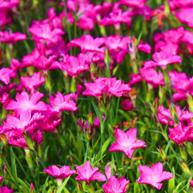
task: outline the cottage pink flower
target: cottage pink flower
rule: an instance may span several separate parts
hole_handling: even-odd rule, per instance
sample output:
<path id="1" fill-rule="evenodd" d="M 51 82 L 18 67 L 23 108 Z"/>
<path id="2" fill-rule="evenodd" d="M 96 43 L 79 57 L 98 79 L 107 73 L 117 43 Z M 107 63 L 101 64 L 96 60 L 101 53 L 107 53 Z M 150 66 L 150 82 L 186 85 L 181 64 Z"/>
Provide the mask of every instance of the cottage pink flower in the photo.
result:
<path id="1" fill-rule="evenodd" d="M 176 17 L 183 23 L 187 25 L 191 28 L 193 28 L 193 23 L 192 19 L 193 15 L 193 8 L 191 7 L 185 7 L 187 8 L 182 8 L 177 11 L 176 13 Z"/>
<path id="2" fill-rule="evenodd" d="M 86 181 L 88 183 L 91 181 L 101 181 L 101 182 L 106 180 L 106 179 L 105 175 L 104 175 L 100 173 L 98 168 L 96 167 L 93 168 L 88 160 L 86 163 L 81 166 L 76 166 L 77 174 L 78 174 L 76 178 L 76 180 L 81 181 Z"/>
<path id="3" fill-rule="evenodd" d="M 48 45 L 52 43 L 55 43 L 60 40 L 61 36 L 62 35 L 64 34 L 63 30 L 59 28 L 52 28 L 49 23 L 48 21 L 34 21 L 29 29 L 29 32 L 32 34 L 33 40 L 37 42 L 38 43 L 47 43 Z"/>
<path id="4" fill-rule="evenodd" d="M 178 125 L 173 128 L 169 128 L 169 139 L 173 141 L 177 144 L 181 144 L 185 142 L 186 141 L 188 141 L 193 142 L 193 128 L 192 124 L 191 126 L 185 126 L 181 123 L 178 124 Z"/>
<path id="5" fill-rule="evenodd" d="M 125 132 L 120 129 L 116 129 L 115 133 L 116 139 L 116 141 L 110 146 L 109 151 L 111 152 L 115 152 L 119 151 L 124 153 L 128 158 L 131 158 L 135 150 L 135 149 L 142 148 L 146 147 L 146 145 L 144 141 L 137 139 L 137 129 L 135 128 L 131 128 Z"/>
<path id="6" fill-rule="evenodd" d="M 138 44 L 138 50 L 148 54 L 150 54 L 152 49 L 150 45 L 149 44 L 142 41 Z"/>
<path id="7" fill-rule="evenodd" d="M 127 6 L 132 7 L 143 8 L 147 0 L 121 0 L 119 1 L 121 5 L 122 4 L 123 4 Z"/>
<path id="8" fill-rule="evenodd" d="M 129 92 L 131 89 L 128 84 L 124 84 L 121 80 L 117 80 L 116 78 L 97 78 L 94 83 L 85 83 L 86 89 L 83 93 L 83 95 L 99 97 L 105 94 L 112 96 L 120 97 Z"/>
<path id="9" fill-rule="evenodd" d="M 17 6 L 19 4 L 19 0 L 7 0 L 9 1 L 5 0 L 0 0 L 0 11 L 4 10 L 8 10 L 13 8 Z"/>
<path id="10" fill-rule="evenodd" d="M 126 111 L 129 111 L 133 109 L 134 107 L 133 103 L 128 99 L 123 99 L 125 100 L 121 101 L 121 108 Z"/>
<path id="11" fill-rule="evenodd" d="M 169 172 L 163 171 L 163 164 L 159 162 L 155 164 L 154 164 L 150 167 L 149 167 L 145 165 L 140 165 L 138 168 L 140 173 L 140 177 L 138 179 L 138 183 L 143 184 L 148 184 L 155 188 L 159 190 L 162 188 L 163 184 L 160 182 L 173 178 L 173 174 Z"/>
<path id="12" fill-rule="evenodd" d="M 0 184 L 3 180 L 3 178 L 4 177 L 0 176 Z"/>
<path id="13" fill-rule="evenodd" d="M 25 40 L 26 39 L 26 35 L 22 33 L 18 32 L 12 33 L 13 32 L 4 31 L 2 32 L 0 32 L 0 42 L 9 44 L 13 44 L 19 41 Z"/>
<path id="14" fill-rule="evenodd" d="M 22 76 L 21 79 L 21 83 L 20 85 L 25 88 L 27 89 L 33 93 L 35 92 L 35 90 L 39 88 L 45 81 L 44 76 L 43 78 L 39 72 L 36 73 L 34 73 L 31 77 L 27 76 Z"/>
<path id="15" fill-rule="evenodd" d="M 102 48 L 102 46 L 104 43 L 104 38 L 100 37 L 101 38 L 95 38 L 95 39 L 90 35 L 84 35 L 80 38 L 78 38 L 71 40 L 68 46 L 79 47 L 80 47 L 83 52 L 90 51 L 100 52 L 104 52 L 104 48 Z"/>
<path id="16" fill-rule="evenodd" d="M 117 26 L 117 27 L 122 23 L 126 24 L 128 27 L 131 26 L 132 16 L 130 11 L 123 11 L 119 8 L 115 7 L 110 13 L 110 14 L 103 18 L 99 21 L 99 24 L 103 26 Z"/>
<path id="17" fill-rule="evenodd" d="M 1 187 L 0 188 L 0 193 L 13 193 L 13 190 L 7 187 L 8 186 L 3 186 Z"/>
<path id="18" fill-rule="evenodd" d="M 173 126 L 174 123 L 172 115 L 170 111 L 170 110 L 167 109 L 163 106 L 159 106 L 158 109 L 157 115 L 158 121 L 162 124 L 166 125 Z"/>
<path id="19" fill-rule="evenodd" d="M 177 63 L 181 63 L 181 61 L 182 61 L 180 56 L 174 55 L 172 55 L 169 53 L 163 51 L 161 52 L 157 52 L 153 54 L 153 59 L 156 64 L 156 66 L 159 66 L 164 67 L 168 65 L 169 64 Z"/>
<path id="20" fill-rule="evenodd" d="M 1 68 L 0 71 L 0 82 L 1 80 L 4 84 L 8 84 L 9 83 L 11 78 L 15 77 L 16 75 L 15 71 L 10 68 Z"/>
<path id="21" fill-rule="evenodd" d="M 57 92 L 57 94 L 56 94 L 54 98 L 54 96 L 50 96 L 50 103 L 54 111 L 58 112 L 67 111 L 76 111 L 77 109 L 76 102 L 75 102 L 77 98 L 77 95 L 73 93 L 65 95 L 63 95 L 59 92 Z"/>
<path id="22" fill-rule="evenodd" d="M 108 180 L 108 182 L 107 183 L 102 185 L 102 187 L 105 193 L 126 193 L 128 184 L 129 184 L 129 180 L 127 180 L 123 177 L 122 177 L 119 179 L 118 180 L 115 176 L 111 176 Z"/>
<path id="23" fill-rule="evenodd" d="M 27 92 L 23 91 L 22 93 L 17 93 L 16 96 L 16 100 L 11 100 L 9 104 L 6 107 L 7 110 L 13 110 L 17 112 L 19 115 L 19 113 L 29 111 L 29 112 L 36 111 L 45 111 L 47 110 L 47 106 L 44 102 L 40 101 L 39 101 L 43 96 L 43 94 L 39 92 L 37 92 L 33 94 L 30 96 Z"/>
<path id="24" fill-rule="evenodd" d="M 193 180 L 191 180 L 190 183 L 190 187 L 193 187 Z"/>
<path id="25" fill-rule="evenodd" d="M 78 55 L 78 57 L 70 56 L 66 56 L 62 62 L 60 62 L 60 68 L 66 72 L 70 76 L 77 76 L 81 73 L 89 70 L 90 64 L 89 66 L 88 57 L 86 55 L 82 54 Z"/>
<path id="26" fill-rule="evenodd" d="M 157 72 L 154 68 L 141 68 L 140 71 L 141 76 L 146 82 L 150 84 L 154 87 L 162 86 L 166 83 L 164 83 L 164 78 L 162 73 L 161 72 Z"/>
<path id="27" fill-rule="evenodd" d="M 65 166 L 59 167 L 55 165 L 53 165 L 49 166 L 50 167 L 44 169 L 43 171 L 49 175 L 57 179 L 61 179 L 61 180 L 70 176 L 76 173 L 76 171 L 75 170 L 71 170 L 70 167 L 71 166 Z"/>

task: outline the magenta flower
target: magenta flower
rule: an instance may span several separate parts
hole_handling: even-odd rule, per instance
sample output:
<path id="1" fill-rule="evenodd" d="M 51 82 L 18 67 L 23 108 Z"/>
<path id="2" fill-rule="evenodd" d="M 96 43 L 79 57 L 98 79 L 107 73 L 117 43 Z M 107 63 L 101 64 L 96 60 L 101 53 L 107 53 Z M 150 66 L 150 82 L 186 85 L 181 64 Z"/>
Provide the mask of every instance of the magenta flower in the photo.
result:
<path id="1" fill-rule="evenodd" d="M 113 96 L 120 97 L 129 92 L 131 89 L 128 84 L 124 84 L 121 80 L 117 80 L 116 78 L 97 78 L 94 83 L 85 83 L 86 89 L 83 93 L 83 95 L 90 96 L 100 97 L 101 96 L 104 94 L 106 94 L 110 96 Z"/>
<path id="2" fill-rule="evenodd" d="M 173 178 L 173 174 L 169 172 L 163 171 L 163 164 L 159 162 L 155 164 L 154 164 L 150 167 L 149 167 L 145 165 L 140 165 L 138 168 L 140 173 L 140 177 L 138 179 L 138 183 L 143 184 L 148 184 L 157 189 L 160 190 L 162 187 L 163 186 L 161 182 Z"/>
<path id="3" fill-rule="evenodd" d="M 190 187 L 192 187 L 193 189 L 193 180 L 191 180 L 190 183 Z"/>
<path id="4" fill-rule="evenodd" d="M 158 121 L 162 124 L 166 125 L 173 126 L 174 124 L 173 118 L 171 113 L 170 110 L 167 109 L 163 106 L 159 106 L 158 108 L 157 117 Z"/>
<path id="5" fill-rule="evenodd" d="M 152 49 L 150 45 L 149 44 L 142 41 L 138 44 L 138 50 L 148 54 L 150 54 Z"/>
<path id="6" fill-rule="evenodd" d="M 124 5 L 131 7 L 143 8 L 144 7 L 147 0 L 120 0 L 119 2 Z"/>
<path id="7" fill-rule="evenodd" d="M 6 107 L 7 110 L 13 110 L 17 112 L 19 115 L 19 113 L 29 111 L 29 112 L 36 111 L 45 111 L 47 110 L 47 106 L 44 102 L 40 101 L 39 101 L 43 96 L 43 94 L 39 92 L 37 92 L 33 94 L 30 96 L 29 95 L 27 92 L 23 91 L 22 93 L 17 93 L 16 96 L 16 100 L 11 100 L 10 102 Z"/>
<path id="8" fill-rule="evenodd" d="M 88 183 L 91 181 L 101 181 L 101 182 L 106 180 L 106 179 L 105 175 L 104 175 L 100 173 L 98 168 L 96 167 L 93 168 L 88 160 L 86 163 L 81 166 L 76 166 L 77 174 L 78 174 L 76 178 L 76 180 L 81 181 L 86 181 Z"/>
<path id="9" fill-rule="evenodd" d="M 98 38 L 94 39 L 91 35 L 84 35 L 80 38 L 78 38 L 71 40 L 68 46 L 79 47 L 80 47 L 83 52 L 87 51 L 104 52 L 104 48 L 100 47 L 104 44 L 104 38 Z"/>
<path id="10" fill-rule="evenodd" d="M 137 129 L 135 128 L 131 128 L 125 132 L 120 129 L 116 129 L 115 133 L 116 139 L 116 141 L 110 146 L 109 151 L 112 152 L 118 152 L 118 151 L 122 152 L 129 158 L 131 158 L 135 149 L 142 148 L 146 147 L 146 146 L 145 142 L 136 138 L 137 134 Z"/>
<path id="11" fill-rule="evenodd" d="M 5 32 L 0 32 L 0 42 L 9 44 L 13 44 L 19 41 L 25 40 L 26 39 L 26 35 L 22 33 L 18 32 L 13 33 L 11 32 L 3 31 Z"/>
<path id="12" fill-rule="evenodd" d="M 19 0 L 7 0 L 9 1 L 5 0 L 1 0 L 0 3 L 0 11 L 5 10 L 9 10 L 16 7 L 19 3 Z"/>
<path id="13" fill-rule="evenodd" d="M 3 180 L 3 178 L 4 177 L 0 176 L 0 184 Z"/>
<path id="14" fill-rule="evenodd" d="M 35 90 L 39 88 L 45 81 L 44 76 L 43 78 L 39 72 L 36 72 L 38 73 L 34 73 L 31 77 L 26 76 L 22 76 L 21 79 L 21 86 L 24 87 L 33 93 L 35 92 Z"/>
<path id="15" fill-rule="evenodd" d="M 81 73 L 89 70 L 89 66 L 88 57 L 86 55 L 82 54 L 81 54 L 79 55 L 77 56 L 79 57 L 70 56 L 66 56 L 62 62 L 60 62 L 60 66 L 61 66 L 60 68 L 66 72 L 70 76 L 77 76 Z"/>
<path id="16" fill-rule="evenodd" d="M 1 187 L 0 188 L 0 193 L 13 193 L 13 190 L 7 187 L 8 186 L 3 186 Z"/>
<path id="17" fill-rule="evenodd" d="M 77 109 L 76 102 L 75 102 L 77 98 L 77 95 L 73 93 L 65 95 L 63 95 L 59 92 L 58 91 L 55 97 L 54 96 L 50 96 L 50 103 L 54 111 L 58 112 L 67 111 L 76 111 Z"/>
<path id="18" fill-rule="evenodd" d="M 176 17 L 183 23 L 187 25 L 191 28 L 193 28 L 193 23 L 192 19 L 193 15 L 193 8 L 191 7 L 185 7 L 187 8 L 182 8 L 177 11 L 176 13 Z"/>
<path id="19" fill-rule="evenodd" d="M 71 170 L 70 167 L 71 166 L 65 166 L 59 167 L 55 165 L 53 165 L 49 166 L 50 167 L 44 169 L 43 171 L 49 175 L 57 179 L 61 180 L 70 176 L 76 173 L 76 171 L 75 170 Z"/>
<path id="20" fill-rule="evenodd" d="M 180 56 L 175 55 L 171 55 L 171 53 L 168 53 L 163 51 L 161 52 L 157 52 L 153 54 L 153 59 L 156 64 L 155 65 L 157 66 L 164 67 L 168 65 L 169 64 L 177 63 L 181 63 L 181 61 L 182 61 Z"/>
<path id="21" fill-rule="evenodd" d="M 32 34 L 33 40 L 37 42 L 38 43 L 48 43 L 46 44 L 50 45 L 50 43 L 55 43 L 60 40 L 61 36 L 62 35 L 64 34 L 63 30 L 59 28 L 54 28 L 50 25 L 48 21 L 44 20 L 46 21 L 34 21 L 29 29 L 29 32 Z"/>
<path id="22" fill-rule="evenodd" d="M 108 182 L 107 183 L 102 185 L 102 187 L 105 193 L 126 193 L 128 184 L 129 184 L 129 180 L 127 180 L 123 177 L 122 177 L 119 179 L 118 180 L 115 176 L 111 176 L 108 180 Z"/>
<path id="23" fill-rule="evenodd" d="M 8 84 L 9 83 L 11 78 L 15 77 L 16 75 L 15 71 L 10 68 L 1 68 L 0 71 L 0 82 L 1 80 L 4 84 Z"/>
<path id="24" fill-rule="evenodd" d="M 126 111 L 131 111 L 134 107 L 133 103 L 128 99 L 123 99 L 125 100 L 121 101 L 121 108 Z"/>
<path id="25" fill-rule="evenodd" d="M 161 72 L 157 72 L 154 68 L 141 68 L 140 71 L 141 76 L 146 82 L 150 84 L 154 87 L 163 86 L 164 84 L 164 78 L 162 73 Z"/>

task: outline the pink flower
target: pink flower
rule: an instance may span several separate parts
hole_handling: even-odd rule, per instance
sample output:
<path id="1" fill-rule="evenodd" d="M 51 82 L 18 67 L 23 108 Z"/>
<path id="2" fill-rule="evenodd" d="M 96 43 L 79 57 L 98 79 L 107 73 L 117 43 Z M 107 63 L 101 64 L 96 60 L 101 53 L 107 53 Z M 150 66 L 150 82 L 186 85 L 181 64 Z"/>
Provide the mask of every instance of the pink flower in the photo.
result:
<path id="1" fill-rule="evenodd" d="M 128 26 L 132 25 L 131 24 L 132 19 L 131 12 L 129 11 L 122 11 L 122 9 L 115 7 L 106 17 L 102 18 L 99 22 L 100 25 L 107 26 L 118 26 L 122 23 L 126 24 Z"/>
<path id="2" fill-rule="evenodd" d="M 141 41 L 138 46 L 138 50 L 148 54 L 150 54 L 152 49 L 150 45 L 147 43 L 143 43 L 145 42 Z"/>
<path id="3" fill-rule="evenodd" d="M 172 173 L 164 171 L 163 170 L 163 164 L 159 162 L 155 164 L 154 164 L 150 167 L 149 167 L 145 165 L 140 165 L 138 168 L 140 173 L 140 177 L 138 179 L 138 183 L 143 184 L 148 184 L 155 188 L 159 190 L 162 188 L 162 183 L 160 182 L 173 178 L 173 177 Z"/>
<path id="4" fill-rule="evenodd" d="M 133 103 L 128 99 L 124 99 L 121 103 L 121 108 L 126 111 L 129 111 L 133 109 L 134 107 Z"/>
<path id="5" fill-rule="evenodd" d="M 125 132 L 120 129 L 116 129 L 115 133 L 116 139 L 116 141 L 110 146 L 109 151 L 112 152 L 116 152 L 121 151 L 119 152 L 124 152 L 125 155 L 129 158 L 131 158 L 135 149 L 142 148 L 146 147 L 146 146 L 145 142 L 136 138 L 137 133 L 137 129 L 135 128 L 131 128 Z"/>
<path id="6" fill-rule="evenodd" d="M 24 87 L 33 93 L 35 92 L 35 90 L 39 88 L 45 81 L 44 77 L 41 76 L 39 72 L 36 73 L 35 73 L 30 77 L 26 76 L 22 76 L 21 79 L 21 86 Z"/>
<path id="7" fill-rule="evenodd" d="M 102 185 L 102 187 L 105 193 L 126 193 L 128 184 L 129 184 L 129 180 L 127 180 L 123 177 L 122 177 L 119 179 L 118 180 L 115 176 L 111 176 L 108 180 L 108 182 L 107 183 Z"/>
<path id="8" fill-rule="evenodd" d="M 76 180 L 81 181 L 86 181 L 88 183 L 91 181 L 101 181 L 101 182 L 106 180 L 106 177 L 102 174 L 100 173 L 98 168 L 96 167 L 93 168 L 88 160 L 86 163 L 81 166 L 76 166 L 77 174 L 78 174 L 76 178 Z"/>
<path id="9" fill-rule="evenodd" d="M 75 170 L 71 170 L 70 167 L 71 166 L 65 166 L 59 167 L 55 165 L 53 165 L 49 166 L 50 167 L 44 169 L 43 171 L 49 175 L 52 176 L 57 179 L 63 179 L 68 177 L 76 173 L 76 171 Z"/>
<path id="10" fill-rule="evenodd" d="M 104 94 L 108 94 L 106 95 L 120 97 L 129 92 L 131 88 L 130 88 L 128 84 L 124 84 L 121 80 L 117 80 L 116 78 L 97 78 L 94 83 L 85 83 L 86 89 L 83 93 L 83 95 L 99 97 L 103 95 Z"/>
<path id="11" fill-rule="evenodd" d="M 11 100 L 9 104 L 6 107 L 7 110 L 13 110 L 17 112 L 19 115 L 19 113 L 29 111 L 29 112 L 36 111 L 45 111 L 47 110 L 47 106 L 44 102 L 40 101 L 39 103 L 39 101 L 43 96 L 43 94 L 39 92 L 37 92 L 33 94 L 30 96 L 29 95 L 27 92 L 23 91 L 22 93 L 17 93 L 16 96 L 16 100 Z"/>
<path id="12" fill-rule="evenodd" d="M 9 1 L 5 0 L 1 0 L 0 3 L 0 11 L 4 10 L 8 10 L 14 8 L 19 4 L 19 0 L 7 0 Z"/>
<path id="13" fill-rule="evenodd" d="M 88 57 L 86 55 L 82 54 L 81 54 L 79 55 L 77 56 L 79 57 L 70 56 L 66 56 L 62 62 L 60 62 L 60 66 L 61 66 L 60 68 L 66 72 L 70 76 L 77 76 L 81 73 L 89 70 L 89 66 Z"/>
<path id="14" fill-rule="evenodd" d="M 132 7 L 143 8 L 144 7 L 147 0 L 121 0 L 119 1 L 121 5 L 122 4 L 123 4 L 127 6 Z"/>
<path id="15" fill-rule="evenodd" d="M 15 71 L 10 68 L 1 68 L 0 71 L 0 82 L 1 80 L 4 84 L 8 84 L 9 83 L 11 78 L 15 77 L 16 75 Z"/>
<path id="16" fill-rule="evenodd" d="M 0 193 L 13 193 L 13 190 L 7 187 L 8 186 L 3 186 L 1 187 L 0 188 Z"/>
<path id="17" fill-rule="evenodd" d="M 4 177 L 0 176 L 0 184 L 3 180 L 3 178 Z"/>
<path id="18" fill-rule="evenodd" d="M 80 38 L 78 38 L 71 40 L 68 46 L 79 47 L 80 47 L 83 52 L 90 51 L 100 52 L 104 52 L 104 48 L 100 47 L 104 44 L 104 38 L 100 37 L 102 38 L 95 38 L 95 39 L 90 35 L 84 35 Z"/>
<path id="19" fill-rule="evenodd" d="M 53 96 L 50 97 L 50 103 L 54 111 L 58 112 L 67 111 L 76 111 L 77 109 L 77 107 L 75 102 L 77 98 L 77 95 L 73 93 L 65 95 L 63 95 L 59 92 L 58 91 L 55 97 Z"/>
<path id="20" fill-rule="evenodd" d="M 157 72 L 155 69 L 151 68 L 141 68 L 140 71 L 141 76 L 146 82 L 150 84 L 154 87 L 163 86 L 164 84 L 164 78 L 162 73 L 161 72 Z"/>
<path id="21" fill-rule="evenodd" d="M 62 35 L 64 34 L 63 30 L 59 28 L 53 28 L 46 19 L 45 21 L 34 21 L 29 29 L 29 31 L 32 35 L 33 39 L 34 40 L 38 43 L 47 43 L 49 46 L 51 43 L 55 43 L 60 40 L 61 36 Z"/>
<path id="22" fill-rule="evenodd" d="M 190 187 L 193 187 L 193 180 L 191 180 L 190 183 Z"/>
<path id="23" fill-rule="evenodd" d="M 5 32 L 0 32 L 0 42 L 4 43 L 13 44 L 17 42 L 17 41 L 21 41 L 26 39 L 26 35 L 22 33 L 18 32 L 13 33 L 11 32 L 3 31 Z"/>
<path id="24" fill-rule="evenodd" d="M 182 61 L 180 56 L 175 55 L 171 55 L 171 53 L 168 53 L 163 51 L 161 52 L 157 52 L 153 54 L 153 59 L 156 64 L 155 65 L 157 66 L 164 67 L 168 65 L 169 64 L 177 63 L 181 63 L 181 61 Z"/>
<path id="25" fill-rule="evenodd" d="M 183 23 L 187 25 L 191 28 L 193 28 L 193 23 L 192 19 L 193 15 L 193 8 L 191 7 L 185 7 L 187 8 L 182 8 L 177 11 L 176 13 L 176 17 Z"/>
<path id="26" fill-rule="evenodd" d="M 173 126 L 174 123 L 172 115 L 170 111 L 170 110 L 167 109 L 163 106 L 159 106 L 158 109 L 157 115 L 158 121 L 162 124 L 166 125 Z"/>
<path id="27" fill-rule="evenodd" d="M 169 128 L 169 139 L 173 141 L 178 144 L 181 144 L 185 142 L 185 141 L 189 141 L 193 142 L 193 126 L 185 126 L 181 123 L 178 124 L 178 125 L 173 128 Z"/>

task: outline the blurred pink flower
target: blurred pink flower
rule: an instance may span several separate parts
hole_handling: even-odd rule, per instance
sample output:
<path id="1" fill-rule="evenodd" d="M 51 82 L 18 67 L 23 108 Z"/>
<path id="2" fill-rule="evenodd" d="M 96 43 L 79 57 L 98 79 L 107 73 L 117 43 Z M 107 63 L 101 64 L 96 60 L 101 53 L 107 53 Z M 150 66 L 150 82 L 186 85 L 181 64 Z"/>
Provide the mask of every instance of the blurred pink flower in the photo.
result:
<path id="1" fill-rule="evenodd" d="M 135 149 L 142 148 L 146 147 L 146 145 L 144 141 L 140 140 L 137 139 L 137 129 L 135 128 L 131 128 L 125 132 L 120 129 L 116 129 L 115 133 L 116 139 L 116 141 L 110 146 L 109 151 L 112 152 L 118 152 L 118 151 L 122 152 L 129 158 L 131 158 Z"/>
<path id="2" fill-rule="evenodd" d="M 8 186 L 3 186 L 1 187 L 0 188 L 0 193 L 13 193 L 13 190 L 7 187 Z"/>
<path id="3" fill-rule="evenodd" d="M 142 41 L 138 44 L 138 50 L 148 54 L 150 54 L 152 49 L 150 45 L 151 44 L 146 43 Z"/>
<path id="4" fill-rule="evenodd" d="M 140 71 L 141 76 L 146 82 L 150 84 L 154 87 L 162 86 L 166 83 L 164 83 L 164 78 L 162 73 L 161 72 L 157 72 L 154 68 L 141 68 Z"/>
<path id="5" fill-rule="evenodd" d="M 78 57 L 71 56 L 67 55 L 60 63 L 60 68 L 66 72 L 70 76 L 77 76 L 81 73 L 89 70 L 90 66 L 89 65 L 90 63 L 87 56 L 83 54 L 79 54 Z"/>
<path id="6" fill-rule="evenodd" d="M 159 106 L 158 108 L 157 117 L 158 121 L 162 124 L 172 126 L 174 125 L 174 121 L 171 113 L 170 110 L 167 109 L 163 106 Z"/>
<path id="7" fill-rule="evenodd" d="M 77 98 L 77 95 L 73 93 L 65 95 L 63 95 L 59 92 L 57 92 L 55 96 L 54 98 L 54 96 L 50 96 L 50 103 L 54 111 L 58 112 L 67 111 L 76 111 L 77 109 L 76 102 L 75 102 Z"/>
<path id="8" fill-rule="evenodd" d="M 182 8 L 175 12 L 177 13 L 175 14 L 178 19 L 183 23 L 187 25 L 191 28 L 193 28 L 193 23 L 192 19 L 193 15 L 193 8 L 191 7 L 185 7 L 187 8 Z"/>
<path id="9" fill-rule="evenodd" d="M 123 83 L 121 80 L 117 80 L 116 78 L 97 78 L 94 83 L 85 83 L 86 89 L 83 93 L 83 95 L 99 97 L 103 95 L 104 94 L 108 94 L 106 95 L 120 97 L 129 92 L 131 89 L 128 84 Z"/>
<path id="10" fill-rule="evenodd" d="M 191 180 L 190 183 L 190 187 L 193 187 L 193 180 Z"/>
<path id="11" fill-rule="evenodd" d="M 45 111 L 47 110 L 47 106 L 44 102 L 40 101 L 39 101 L 43 96 L 43 94 L 39 92 L 37 92 L 31 95 L 30 96 L 27 92 L 23 91 L 22 93 L 17 93 L 16 96 L 16 100 L 11 100 L 7 106 L 6 107 L 7 110 L 13 110 L 18 113 L 25 112 L 30 111 L 28 112 L 37 111 Z"/>
<path id="12" fill-rule="evenodd" d="M 83 35 L 82 37 L 71 40 L 69 44 L 68 43 L 69 48 L 70 46 L 75 47 L 80 47 L 83 52 L 91 51 L 94 52 L 104 52 L 104 48 L 102 47 L 100 47 L 104 44 L 104 40 L 105 41 L 103 37 L 95 38 L 95 39 L 90 35 Z"/>
<path id="13" fill-rule="evenodd" d="M 22 33 L 18 32 L 14 32 L 13 34 L 13 32 L 3 31 L 4 32 L 0 31 L 0 42 L 9 44 L 13 44 L 17 42 L 18 41 L 26 40 L 26 35 Z"/>
<path id="14" fill-rule="evenodd" d="M 150 167 L 149 167 L 145 165 L 140 165 L 138 168 L 140 173 L 140 177 L 138 179 L 138 183 L 143 184 L 148 184 L 159 190 L 161 189 L 163 185 L 162 184 L 161 182 L 173 178 L 173 174 L 169 172 L 163 171 L 163 164 L 159 162 L 155 164 L 154 164 Z"/>
<path id="15" fill-rule="evenodd" d="M 91 181 L 101 181 L 101 182 L 106 180 L 106 179 L 105 175 L 104 175 L 100 173 L 98 168 L 96 167 L 93 168 L 88 160 L 86 163 L 81 166 L 76 166 L 77 174 L 78 174 L 76 178 L 77 181 L 86 181 L 88 183 Z"/>
<path id="16" fill-rule="evenodd" d="M 133 103 L 128 99 L 125 99 L 121 101 L 121 108 L 126 111 L 129 111 L 133 109 L 134 107 Z"/>
<path id="17" fill-rule="evenodd" d="M 20 86 L 23 87 L 24 87 L 33 93 L 35 92 L 35 90 L 39 88 L 45 81 L 44 76 L 43 78 L 39 72 L 36 72 L 38 73 L 34 73 L 32 76 L 28 77 L 30 76 L 22 76 L 20 82 L 21 80 Z"/>
<path id="18" fill-rule="evenodd" d="M 122 177 L 119 179 L 118 180 L 115 176 L 111 176 L 108 180 L 108 182 L 107 183 L 102 185 L 102 187 L 105 193 L 126 193 L 127 191 L 127 187 L 129 183 L 129 180 L 127 180 L 123 177 Z"/>
<path id="19" fill-rule="evenodd" d="M 15 71 L 10 68 L 1 68 L 0 71 L 0 81 L 1 81 L 5 84 L 9 84 L 11 78 L 15 77 L 16 75 Z"/>
<path id="20" fill-rule="evenodd" d="M 70 166 L 65 166 L 59 167 L 55 165 L 53 165 L 49 166 L 50 167 L 44 169 L 43 171 L 49 175 L 57 179 L 63 179 L 68 177 L 76 173 L 76 171 L 74 170 L 72 170 L 71 171 Z"/>
<path id="21" fill-rule="evenodd" d="M 3 178 L 4 177 L 0 176 L 0 184 L 3 180 Z"/>

